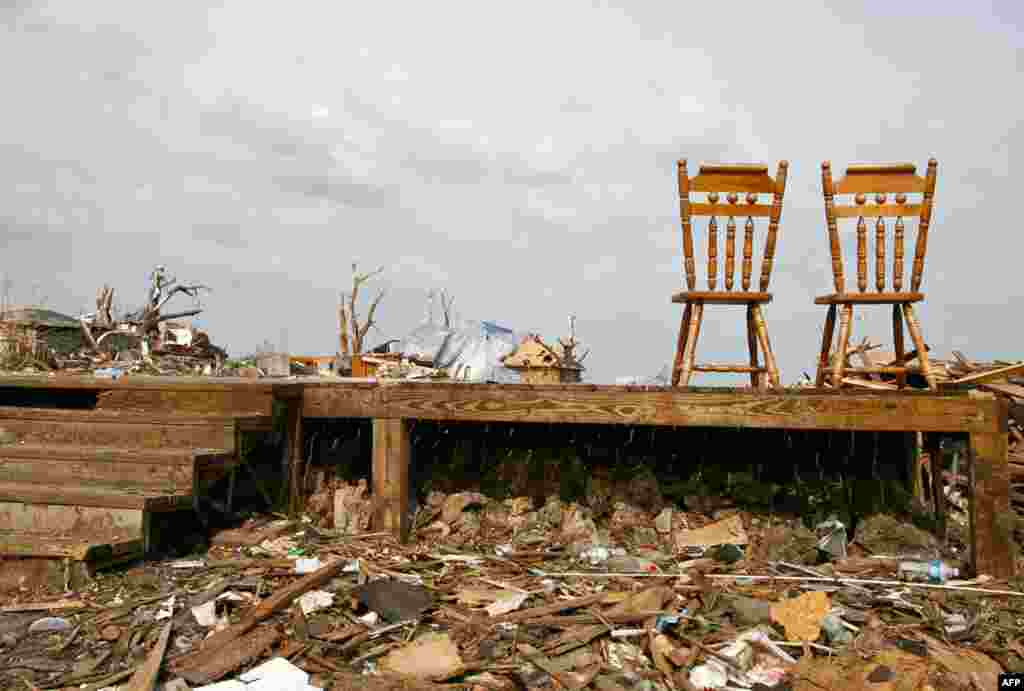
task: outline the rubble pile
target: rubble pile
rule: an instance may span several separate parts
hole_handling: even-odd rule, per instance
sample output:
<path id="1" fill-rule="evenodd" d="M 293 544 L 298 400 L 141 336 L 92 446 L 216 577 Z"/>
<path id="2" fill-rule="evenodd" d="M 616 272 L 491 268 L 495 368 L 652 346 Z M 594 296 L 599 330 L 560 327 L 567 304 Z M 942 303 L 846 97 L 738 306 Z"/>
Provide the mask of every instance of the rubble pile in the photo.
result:
<path id="1" fill-rule="evenodd" d="M 302 520 L 257 519 L 214 535 L 206 552 L 102 574 L 83 592 L 49 593 L 16 590 L 0 599 L 0 688 L 69 689 L 150 688 L 222 691 L 241 689 L 462 688 L 480 691 L 527 688 L 666 691 L 717 689 L 927 688 L 964 689 L 995 688 L 999 672 L 1024 668 L 1024 596 L 1017 583 L 997 583 L 983 575 L 971 580 L 913 578 L 944 557 L 943 575 L 959 565 L 934 537 L 885 515 L 861 520 L 852 535 L 835 519 L 809 530 L 794 518 L 753 514 L 737 509 L 682 510 L 637 487 L 603 514 L 586 504 L 515 497 L 500 501 L 476 492 L 433 493 L 417 512 L 411 541 L 403 546 L 368 525 L 373 503 L 363 480 L 355 483 L 324 483 Z"/>

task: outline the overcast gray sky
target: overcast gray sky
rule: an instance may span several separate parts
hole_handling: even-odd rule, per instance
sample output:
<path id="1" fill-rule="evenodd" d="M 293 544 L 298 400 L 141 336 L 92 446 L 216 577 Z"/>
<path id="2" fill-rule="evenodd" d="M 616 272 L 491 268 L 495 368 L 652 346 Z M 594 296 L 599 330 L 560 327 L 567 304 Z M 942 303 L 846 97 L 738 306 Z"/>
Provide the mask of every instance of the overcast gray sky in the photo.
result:
<path id="1" fill-rule="evenodd" d="M 3 263 L 19 303 L 45 296 L 49 307 L 73 313 L 88 307 L 104 281 L 134 308 L 154 263 L 213 287 L 201 325 L 234 355 L 285 338 L 292 353 L 333 353 L 337 291 L 350 282 L 349 262 L 386 266 L 387 296 L 372 343 L 405 334 L 420 322 L 427 288 L 448 288 L 463 318 L 491 320 L 552 338 L 565 334 L 568 313 L 578 314 L 578 333 L 591 348 L 589 380 L 654 373 L 672 358 L 681 310 L 668 297 L 682 287 L 675 159 L 792 162 L 767 320 L 785 382 L 814 367 L 824 310 L 811 301 L 831 286 L 820 190 L 820 161 L 911 161 L 939 160 L 939 177 L 921 317 L 927 341 L 943 357 L 956 348 L 977 359 L 1021 357 L 1023 245 L 1009 158 L 1024 136 L 1020 125 L 1023 11 L 1019 2 L 726 3 L 493 2 L 375 3 L 230 1 L 232 2 L 0 2 L 0 229 Z M 705 361 L 746 360 L 742 308 L 708 308 L 698 356 Z M 891 343 L 888 310 L 873 308 L 854 334 Z"/>

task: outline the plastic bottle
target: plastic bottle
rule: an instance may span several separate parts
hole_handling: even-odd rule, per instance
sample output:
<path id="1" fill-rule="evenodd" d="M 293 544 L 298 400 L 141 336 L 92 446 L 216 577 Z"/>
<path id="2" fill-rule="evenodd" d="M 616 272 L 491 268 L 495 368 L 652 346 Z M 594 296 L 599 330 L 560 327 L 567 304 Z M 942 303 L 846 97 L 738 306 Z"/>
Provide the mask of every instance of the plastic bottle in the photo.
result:
<path id="1" fill-rule="evenodd" d="M 932 560 L 930 561 L 904 561 L 899 563 L 898 570 L 900 579 L 909 581 L 941 584 L 952 578 L 959 577 L 959 569 L 951 567 L 940 560 Z"/>

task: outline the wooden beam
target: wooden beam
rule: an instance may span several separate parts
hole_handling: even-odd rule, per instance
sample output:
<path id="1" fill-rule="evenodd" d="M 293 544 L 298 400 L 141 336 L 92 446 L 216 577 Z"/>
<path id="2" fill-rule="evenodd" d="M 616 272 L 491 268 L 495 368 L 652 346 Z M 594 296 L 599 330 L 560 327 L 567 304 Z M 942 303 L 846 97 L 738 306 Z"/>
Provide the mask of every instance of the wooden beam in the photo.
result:
<path id="1" fill-rule="evenodd" d="M 373 461 L 372 474 L 374 509 L 373 524 L 374 530 L 391 531 L 400 542 L 409 538 L 410 518 L 408 514 L 410 491 L 409 471 L 411 444 L 409 424 L 406 420 L 394 418 L 389 419 L 375 418 L 373 422 Z"/>
<path id="2" fill-rule="evenodd" d="M 971 495 L 969 504 L 971 537 L 971 559 L 976 574 L 988 574 L 997 579 L 1006 579 L 1014 576 L 1013 515 L 1010 504 L 1010 484 L 1007 441 L 1008 425 L 1008 407 L 1005 401 L 997 399 L 992 394 L 984 394 L 996 403 L 1000 416 L 997 429 L 986 432 L 972 432 L 970 436 L 971 461 L 970 470 L 970 485 Z"/>
<path id="3" fill-rule="evenodd" d="M 172 627 L 172 622 L 168 621 L 165 625 L 155 645 L 148 655 L 144 664 L 138 668 L 126 687 L 126 691 L 154 691 L 160 673 Z"/>
<path id="4" fill-rule="evenodd" d="M 978 385 L 996 381 L 1024 373 L 1024 362 L 999 368 L 971 374 L 948 382 L 944 382 L 944 385 L 949 387 L 971 385 Z"/>
<path id="5" fill-rule="evenodd" d="M 482 422 L 489 421 L 684 426 L 875 431 L 908 431 L 908 427 L 923 431 L 966 432 L 993 430 L 997 423 L 997 407 L 994 401 L 976 401 L 963 394 L 949 395 L 905 392 L 855 393 L 821 391 L 803 392 L 757 392 L 749 390 L 693 389 L 583 385 L 497 385 L 441 383 L 400 383 L 383 386 L 363 385 L 336 386 L 309 384 L 305 391 L 304 414 L 309 417 L 370 417 Z"/>
<path id="6" fill-rule="evenodd" d="M 288 472 L 289 502 L 289 514 L 294 517 L 302 512 L 304 501 L 304 488 L 302 483 L 304 462 L 303 454 L 304 450 L 303 423 L 303 406 L 301 400 L 288 400 L 286 404 L 286 432 L 287 436 L 286 453 L 286 460 Z"/>

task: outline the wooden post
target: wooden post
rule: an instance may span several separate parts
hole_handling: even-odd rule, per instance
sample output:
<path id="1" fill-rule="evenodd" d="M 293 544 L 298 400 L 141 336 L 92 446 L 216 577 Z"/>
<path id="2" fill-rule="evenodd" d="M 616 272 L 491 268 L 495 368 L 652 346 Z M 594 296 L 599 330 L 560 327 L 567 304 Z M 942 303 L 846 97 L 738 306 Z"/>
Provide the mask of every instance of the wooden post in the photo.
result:
<path id="1" fill-rule="evenodd" d="M 409 472 L 411 444 L 408 421 L 401 419 L 388 419 L 374 418 L 373 423 L 373 459 L 372 474 L 374 505 L 373 530 L 392 532 L 399 541 L 403 542 L 408 538 L 410 526 L 408 511 L 410 491 Z"/>
<path id="2" fill-rule="evenodd" d="M 301 398 L 287 399 L 287 442 L 286 446 L 287 450 L 289 501 L 289 514 L 294 517 L 301 513 L 304 502 L 304 488 L 302 484 L 304 460 L 303 455 L 304 446 L 303 439 L 303 422 L 302 418 L 303 402 Z"/>
<path id="3" fill-rule="evenodd" d="M 995 414 L 994 429 L 985 433 L 975 432 L 970 435 L 970 499 L 971 559 L 976 574 L 989 574 L 998 580 L 1013 577 L 1015 569 L 1012 530 L 1013 516 L 1009 500 L 1010 488 L 1008 457 L 1008 404 L 990 393 L 977 396 L 986 399 L 986 407 Z"/>

